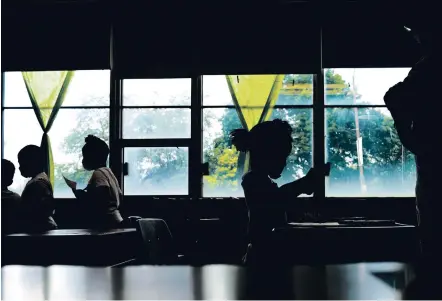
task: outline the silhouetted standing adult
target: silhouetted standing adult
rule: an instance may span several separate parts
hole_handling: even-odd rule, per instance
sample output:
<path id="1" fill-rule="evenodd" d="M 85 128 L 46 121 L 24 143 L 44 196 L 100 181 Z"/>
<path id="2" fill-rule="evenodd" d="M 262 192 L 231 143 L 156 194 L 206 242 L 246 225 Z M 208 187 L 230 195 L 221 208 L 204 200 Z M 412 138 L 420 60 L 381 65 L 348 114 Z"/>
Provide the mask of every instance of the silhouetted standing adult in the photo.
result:
<path id="1" fill-rule="evenodd" d="M 417 168 L 417 176 L 416 195 L 419 227 L 424 258 L 428 259 L 432 262 L 442 255 L 442 222 L 440 218 L 442 214 L 442 198 L 441 194 L 442 180 L 442 161 L 440 156 L 442 141 L 441 101 L 442 67 L 441 51 L 442 33 L 441 28 L 437 27 L 433 18 L 429 15 L 412 19 L 406 24 L 422 49 L 422 58 L 417 62 L 403 82 L 397 84 L 389 89 L 385 95 L 384 100 L 393 117 L 401 141 L 415 156 Z"/>

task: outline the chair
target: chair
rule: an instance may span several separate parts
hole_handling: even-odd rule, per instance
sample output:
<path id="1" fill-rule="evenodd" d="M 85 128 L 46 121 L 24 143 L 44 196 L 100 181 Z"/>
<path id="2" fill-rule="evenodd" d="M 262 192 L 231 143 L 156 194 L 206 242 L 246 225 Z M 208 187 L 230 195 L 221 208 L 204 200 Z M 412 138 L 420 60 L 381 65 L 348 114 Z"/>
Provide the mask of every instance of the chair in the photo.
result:
<path id="1" fill-rule="evenodd" d="M 126 228 L 135 228 L 137 227 L 137 223 L 140 218 L 141 220 L 141 217 L 139 216 L 130 216 L 128 217 L 123 219 L 122 224 L 121 222 L 121 227 Z"/>
<path id="2" fill-rule="evenodd" d="M 137 219 L 137 231 L 141 234 L 142 244 L 137 262 L 145 264 L 177 264 L 182 263 L 183 257 L 177 254 L 174 240 L 168 226 L 165 221 L 161 219 L 145 218 Z"/>

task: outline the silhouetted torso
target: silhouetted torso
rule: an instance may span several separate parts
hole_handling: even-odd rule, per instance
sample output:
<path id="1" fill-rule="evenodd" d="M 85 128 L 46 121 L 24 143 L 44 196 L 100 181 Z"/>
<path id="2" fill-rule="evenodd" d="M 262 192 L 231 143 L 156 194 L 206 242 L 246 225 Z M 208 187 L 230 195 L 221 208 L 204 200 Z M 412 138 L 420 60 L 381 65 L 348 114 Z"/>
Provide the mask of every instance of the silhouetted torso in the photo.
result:
<path id="1" fill-rule="evenodd" d="M 273 228 L 285 225 L 287 222 L 285 209 L 282 205 L 283 205 L 277 184 L 270 179 L 269 176 L 263 173 L 251 171 L 244 176 L 242 183 L 249 212 L 249 236 L 252 243 L 257 240 L 264 239 L 263 236 L 270 234 Z"/>
<path id="2" fill-rule="evenodd" d="M 17 221 L 19 217 L 20 196 L 6 188 L 1 191 L 2 223 L 2 234 L 7 234 L 12 233 L 17 231 Z"/>
<path id="3" fill-rule="evenodd" d="M 21 211 L 20 227 L 25 231 L 44 231 L 58 228 L 53 218 L 53 214 L 55 213 L 55 207 L 52 186 L 46 174 L 43 172 L 34 177 L 26 184 L 21 197 Z"/>
<path id="4" fill-rule="evenodd" d="M 111 170 L 107 167 L 102 167 L 94 170 L 88 185 L 86 189 L 88 193 L 89 198 L 96 198 L 94 199 L 89 199 L 90 205 L 90 216 L 92 220 L 91 222 L 94 226 L 105 227 L 116 227 L 123 220 L 118 209 L 120 205 L 120 199 L 122 194 L 117 180 Z M 97 193 L 98 188 L 101 192 Z"/>
<path id="5" fill-rule="evenodd" d="M 401 140 L 415 155 L 417 171 L 416 195 L 419 220 L 424 248 L 424 252 L 428 254 L 438 250 L 442 250 L 442 245 L 438 247 L 442 228 L 439 218 L 442 213 L 442 202 L 440 198 L 442 179 L 441 173 L 442 169 L 442 159 L 440 155 L 442 148 L 442 117 L 441 113 L 442 101 L 442 77 L 441 73 L 442 67 L 441 58 L 434 55 L 425 57 L 414 66 L 407 77 L 403 82 L 403 89 L 398 97 L 407 103 L 402 109 L 392 113 L 397 125 Z M 408 112 L 410 126 L 406 121 L 402 128 L 407 128 L 401 132 L 397 120 L 403 116 L 404 112 Z"/>

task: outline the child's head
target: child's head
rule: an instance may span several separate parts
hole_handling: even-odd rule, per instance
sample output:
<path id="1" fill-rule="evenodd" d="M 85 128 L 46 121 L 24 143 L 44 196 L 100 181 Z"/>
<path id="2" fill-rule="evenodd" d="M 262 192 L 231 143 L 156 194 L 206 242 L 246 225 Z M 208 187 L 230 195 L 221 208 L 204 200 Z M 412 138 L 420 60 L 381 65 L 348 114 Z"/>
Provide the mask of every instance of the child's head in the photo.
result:
<path id="1" fill-rule="evenodd" d="M 83 158 L 82 162 L 83 166 L 86 170 L 92 170 L 96 169 L 100 167 L 106 166 L 107 159 L 110 151 L 108 146 L 106 142 L 97 137 L 92 135 L 88 135 L 85 139 L 85 144 L 82 150 Z"/>
<path id="2" fill-rule="evenodd" d="M 19 151 L 18 156 L 19 168 L 22 175 L 24 178 L 32 177 L 44 171 L 45 167 L 45 160 L 43 152 L 41 148 L 35 145 L 27 145 Z"/>
<path id="3" fill-rule="evenodd" d="M 235 130 L 231 134 L 232 142 L 239 151 L 250 151 L 251 161 L 251 170 L 258 170 L 264 172 L 274 179 L 279 178 L 286 165 L 287 158 L 292 150 L 292 128 L 287 122 L 279 119 L 276 119 L 272 121 L 268 121 L 258 124 L 249 131 L 242 129 Z"/>
<path id="4" fill-rule="evenodd" d="M 13 182 L 13 178 L 15 173 L 15 168 L 14 164 L 10 161 L 5 159 L 2 159 L 1 172 L 1 183 L 2 189 L 5 188 L 9 187 Z"/>

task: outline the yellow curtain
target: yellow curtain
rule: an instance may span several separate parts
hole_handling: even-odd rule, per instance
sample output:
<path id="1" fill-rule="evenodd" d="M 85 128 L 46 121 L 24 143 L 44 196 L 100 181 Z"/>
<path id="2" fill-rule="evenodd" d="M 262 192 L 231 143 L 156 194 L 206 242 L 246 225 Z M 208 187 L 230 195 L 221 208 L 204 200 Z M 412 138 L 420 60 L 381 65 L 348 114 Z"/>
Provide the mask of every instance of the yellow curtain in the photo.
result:
<path id="1" fill-rule="evenodd" d="M 256 125 L 269 119 L 272 113 L 273 108 L 278 98 L 282 85 L 284 75 L 228 75 L 226 77 L 229 89 L 239 117 L 244 128 L 250 130 Z M 242 174 L 247 172 L 250 167 L 249 153 L 246 154 L 240 154 L 238 161 L 238 171 Z"/>
<path id="2" fill-rule="evenodd" d="M 50 140 L 48 134 L 61 106 L 74 73 L 73 71 L 46 71 L 42 72 L 22 72 L 22 74 L 31 103 L 38 121 L 43 131 L 41 146 L 45 154 L 45 160 L 46 172 L 52 184 L 54 184 L 54 165 Z"/>

